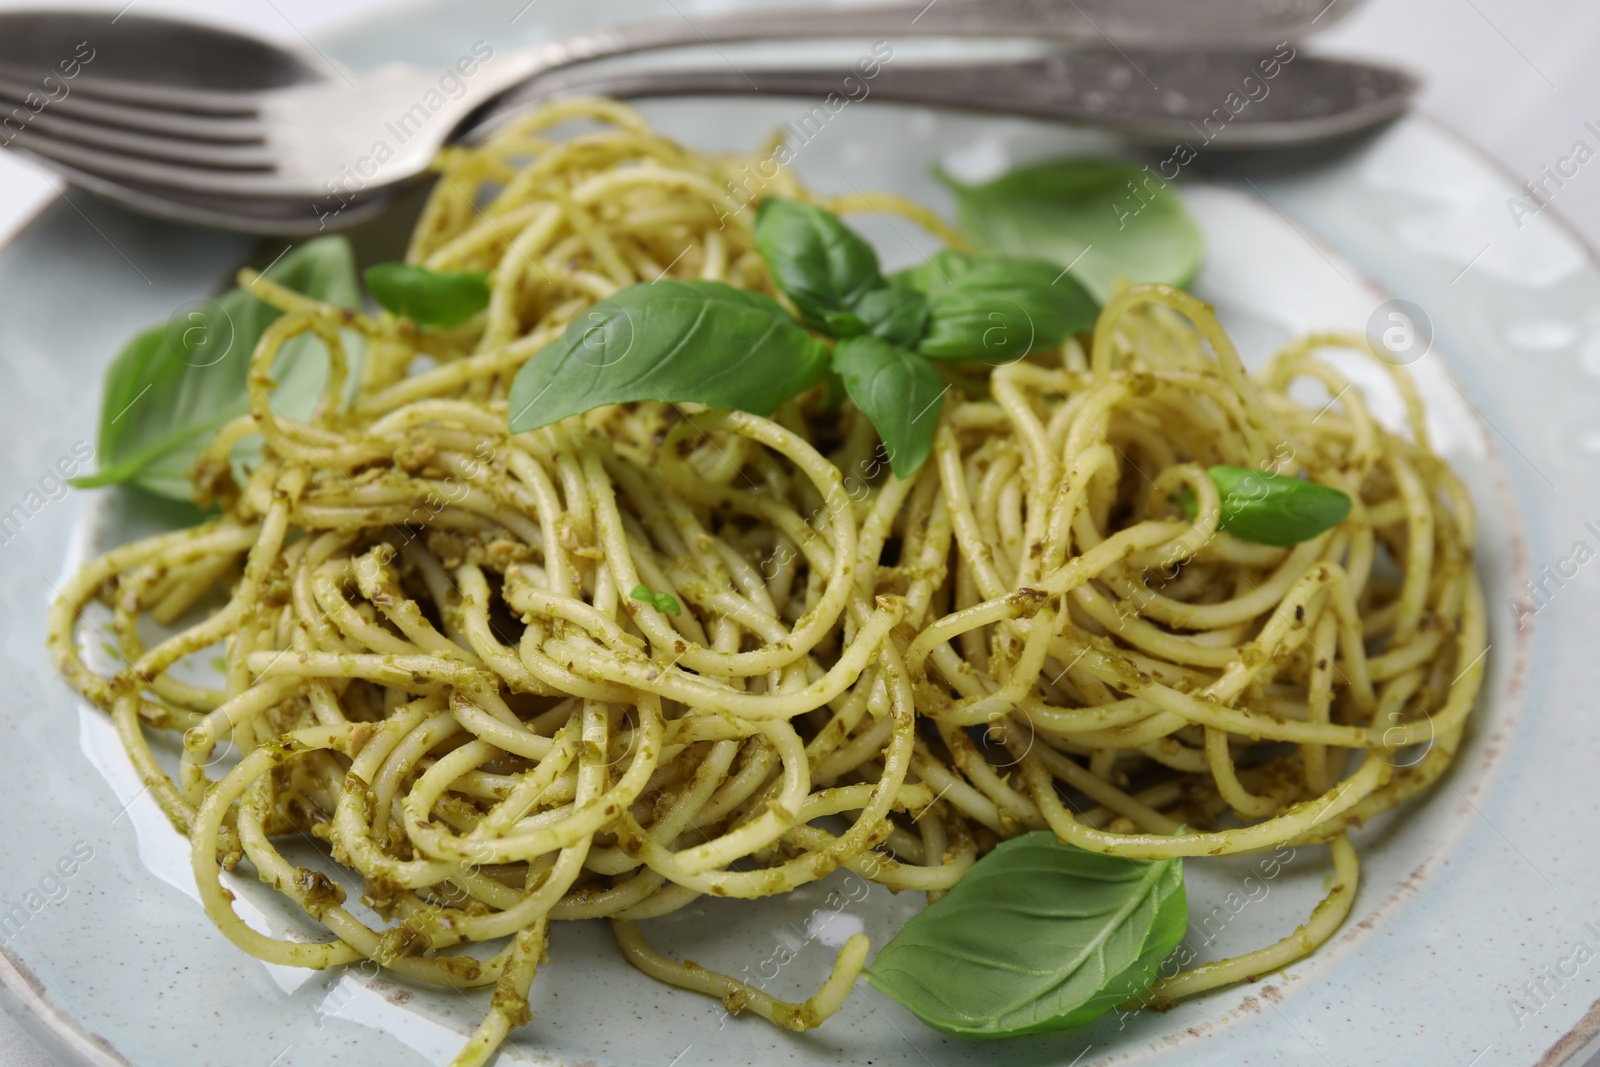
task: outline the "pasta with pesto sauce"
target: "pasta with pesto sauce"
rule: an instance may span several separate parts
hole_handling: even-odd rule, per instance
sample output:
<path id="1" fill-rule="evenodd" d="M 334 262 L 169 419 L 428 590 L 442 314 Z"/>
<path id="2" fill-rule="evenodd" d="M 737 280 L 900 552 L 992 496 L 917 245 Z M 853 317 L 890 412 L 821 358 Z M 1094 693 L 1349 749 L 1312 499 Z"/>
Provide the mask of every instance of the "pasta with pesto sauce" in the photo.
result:
<path id="1" fill-rule="evenodd" d="M 201 497 L 221 510 L 205 524 L 123 545 L 81 569 L 51 609 L 50 649 L 69 682 L 111 715 L 128 755 L 173 825 L 188 837 L 205 912 L 234 943 L 269 962 L 318 969 L 370 959 L 413 982 L 493 990 L 487 1016 L 455 1062 L 480 1065 L 530 1013 L 527 996 L 552 922 L 607 919 L 629 964 L 794 1030 L 817 1026 L 842 1005 L 867 959 L 867 938 L 851 936 L 817 994 L 798 1004 L 650 948 L 647 922 L 703 897 L 779 895 L 844 867 L 887 888 L 941 894 L 998 841 L 1041 828 L 1078 847 L 1135 858 L 1205 857 L 1316 843 L 1332 850 L 1334 884 L 1302 926 L 1250 953 L 1162 978 L 1145 998 L 1156 1005 L 1283 967 L 1328 939 L 1353 906 L 1358 859 L 1346 831 L 1422 792 L 1451 763 L 1481 685 L 1486 636 L 1470 499 L 1429 441 L 1420 398 L 1404 371 L 1392 373 L 1407 412 L 1403 432 L 1384 428 L 1322 350 L 1368 351 L 1360 335 L 1314 334 L 1248 373 L 1206 304 L 1167 286 L 1127 286 L 1105 305 L 1092 335 L 985 372 L 974 388 L 950 391 L 930 458 L 909 480 L 892 477 L 870 421 L 812 391 L 767 417 L 648 402 L 610 407 L 512 436 L 506 402 L 513 374 L 600 298 L 655 278 L 712 279 L 777 296 L 751 236 L 752 212 L 731 189 L 742 159 L 703 155 L 652 132 L 631 109 L 601 100 L 549 105 L 477 147 L 452 147 L 408 249 L 409 263 L 491 273 L 491 304 L 467 324 L 439 330 L 320 304 L 247 271 L 241 284 L 282 312 L 251 356 L 250 413 L 221 428 L 195 471 Z M 1213 463 L 1308 476 L 1350 495 L 1348 519 L 1290 548 L 1247 542 L 1221 530 Z M 245 864 L 329 934 L 304 943 L 259 934 L 236 915 L 218 870 Z M 332 353 L 322 407 L 304 422 L 273 410 L 270 373 L 280 346 L 309 333 Z M 929 210 L 894 196 L 816 198 L 783 171 L 768 191 L 846 212 L 898 213 L 958 249 L 964 241 Z M 278 842 L 300 830 L 363 882 L 367 924 L 331 879 L 286 860 Z M 100 601 L 126 665 L 97 675 L 80 655 L 79 621 Z M 210 687 L 182 680 L 173 668 L 223 647 L 223 680 Z M 229 452 L 257 433 L 266 440 L 259 465 L 236 482 Z M 180 772 L 170 778 L 151 748 L 164 733 L 182 740 Z M 1319 412 L 1289 395 L 1309 378 L 1336 399 Z M 676 614 L 629 596 L 639 584 L 670 595 Z M 347 365 L 340 331 L 362 335 L 360 370 Z M 144 619 L 172 628 L 147 645 Z M 459 949 L 496 941 L 487 960 Z"/>

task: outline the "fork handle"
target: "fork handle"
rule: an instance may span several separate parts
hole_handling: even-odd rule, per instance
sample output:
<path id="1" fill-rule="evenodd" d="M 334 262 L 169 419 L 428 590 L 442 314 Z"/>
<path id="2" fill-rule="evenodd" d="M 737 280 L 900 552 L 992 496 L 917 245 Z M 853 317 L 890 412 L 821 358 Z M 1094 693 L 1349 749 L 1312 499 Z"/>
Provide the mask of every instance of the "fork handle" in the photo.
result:
<path id="1" fill-rule="evenodd" d="M 1173 52 L 1081 50 L 1020 62 L 906 66 L 878 63 L 839 68 L 748 68 L 742 72 L 718 63 L 705 68 L 650 70 L 576 70 L 542 77 L 500 99 L 466 137 L 478 141 L 528 103 L 564 96 L 595 95 L 628 98 L 695 95 L 784 96 L 800 98 L 810 105 L 786 125 L 792 138 L 807 143 L 850 103 L 868 100 L 1019 115 L 1091 126 L 1152 143 L 1242 148 L 1307 142 L 1359 131 L 1402 113 L 1418 85 L 1413 77 L 1397 68 L 1297 54 L 1289 50 L 1266 60 L 1274 73 L 1251 78 L 1256 91 L 1269 90 L 1236 113 L 1222 102 L 1237 91 L 1242 76 L 1260 74 L 1256 52 Z M 1144 79 L 1153 79 L 1164 91 L 1155 91 Z"/>
<path id="2" fill-rule="evenodd" d="M 1352 0 L 1198 0 L 930 0 L 912 0 L 908 3 L 799 9 L 787 8 L 740 10 L 691 20 L 690 16 L 618 27 L 619 34 L 652 47 L 664 47 L 666 37 L 679 44 L 818 37 L 981 36 L 1042 37 L 1084 44 L 1182 47 L 1250 46 L 1277 42 L 1306 32 L 1324 21 L 1330 8 L 1353 6 Z"/>
<path id="3" fill-rule="evenodd" d="M 539 75 L 589 61 L 659 49 L 766 40 L 835 38 L 978 37 L 1045 39 L 1076 45 L 1196 49 L 1205 47 L 1264 48 L 1333 22 L 1358 0 L 1065 0 L 914 0 L 908 3 L 814 9 L 783 8 L 746 10 L 696 17 L 680 11 L 680 18 L 625 24 L 545 42 L 494 59 L 475 88 L 473 100 L 480 104 Z"/>

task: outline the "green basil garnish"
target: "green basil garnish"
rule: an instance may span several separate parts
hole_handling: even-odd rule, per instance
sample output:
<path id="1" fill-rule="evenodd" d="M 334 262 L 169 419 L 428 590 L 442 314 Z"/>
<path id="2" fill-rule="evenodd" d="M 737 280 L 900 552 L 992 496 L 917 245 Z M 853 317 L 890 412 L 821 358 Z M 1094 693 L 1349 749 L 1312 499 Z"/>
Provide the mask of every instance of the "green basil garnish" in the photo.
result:
<path id="1" fill-rule="evenodd" d="M 248 366 L 259 337 L 281 313 L 238 287 L 222 296 L 132 339 L 107 370 L 98 439 L 98 473 L 70 480 L 78 489 L 125 483 L 171 499 L 187 501 L 192 497 L 191 469 L 216 430 L 248 410 Z M 351 247 L 343 237 L 323 237 L 305 243 L 282 257 L 266 271 L 265 277 L 314 299 L 353 309 L 359 306 L 360 294 Z M 274 366 L 274 406 L 292 419 L 309 416 L 325 375 L 325 351 L 317 338 L 304 334 L 285 343 Z"/>
<path id="2" fill-rule="evenodd" d="M 1046 260 L 1017 257 L 971 257 L 948 251 L 905 277 L 900 284 L 931 285 L 929 323 L 917 351 L 933 359 L 1005 361 L 1057 346 L 1071 334 L 1092 330 L 1099 310 L 1097 303 L 1070 274 Z"/>
<path id="3" fill-rule="evenodd" d="M 1198 271 L 1204 253 L 1203 235 L 1169 182 L 1150 168 L 1115 159 L 1063 158 L 1024 166 L 992 181 L 970 187 L 936 171 L 957 199 L 963 228 L 982 252 L 1040 257 L 1066 267 L 1100 303 L 1109 299 L 1118 278 L 1134 283 L 1159 282 L 1185 287 Z"/>
<path id="4" fill-rule="evenodd" d="M 1140 861 L 1090 852 L 1062 844 L 1050 832 L 1035 832 L 1003 843 L 973 866 L 945 896 L 910 919 L 880 951 L 864 975 L 872 985 L 945 1034 L 971 1038 L 993 1038 L 1057 1031 L 1086 1025 L 1114 1006 L 1143 994 L 1155 980 L 1159 965 L 1181 940 L 1189 921 L 1180 860 Z"/>
<path id="5" fill-rule="evenodd" d="M 1046 261 L 940 253 L 921 268 L 897 275 L 893 285 L 881 274 L 874 249 L 830 213 L 819 207 L 772 197 L 758 209 L 754 236 L 774 281 L 813 329 L 838 341 L 830 359 L 827 347 L 772 299 L 714 282 L 662 281 L 635 285 L 601 302 L 519 370 L 510 393 L 510 429 L 518 433 L 607 404 L 646 400 L 698 403 L 768 415 L 784 401 L 825 380 L 825 409 L 848 395 L 876 427 L 896 477 L 910 478 L 930 454 L 946 385 L 929 359 L 1002 361 L 1058 344 L 1070 333 L 1091 328 L 1099 307 L 1075 281 Z"/>
<path id="6" fill-rule="evenodd" d="M 893 288 L 920 291 L 931 299 L 940 296 L 959 277 L 969 270 L 974 257 L 951 249 L 945 249 L 936 253 L 921 264 L 896 272 L 887 278 Z"/>
<path id="7" fill-rule="evenodd" d="M 1283 547 L 1291 546 L 1313 538 L 1338 525 L 1350 512 L 1352 504 L 1347 494 L 1335 488 L 1289 476 L 1232 466 L 1218 465 L 1209 468 L 1207 472 L 1221 496 L 1219 528 L 1243 540 Z M 1176 497 L 1191 517 L 1197 512 L 1193 493 L 1182 492 Z"/>
<path id="8" fill-rule="evenodd" d="M 835 350 L 833 367 L 844 383 L 848 395 L 875 426 L 887 452 L 893 472 L 900 478 L 907 478 L 920 467 L 931 451 L 946 385 L 928 360 L 876 337 L 858 336 L 841 341 Z"/>
<path id="9" fill-rule="evenodd" d="M 754 231 L 755 241 L 777 285 L 786 294 L 809 325 L 839 338 L 862 332 L 867 328 L 855 306 L 864 295 L 886 287 L 874 249 L 824 208 L 780 198 L 768 198 L 758 207 Z"/>
<path id="10" fill-rule="evenodd" d="M 514 433 L 529 430 L 605 405 L 636 401 L 689 402 L 769 416 L 782 402 L 820 383 L 829 366 L 829 349 L 771 298 L 714 281 L 663 280 L 635 285 L 599 302 L 570 325 L 561 338 L 536 354 L 518 371 L 509 396 L 510 428 Z"/>
<path id="11" fill-rule="evenodd" d="M 437 272 L 421 266 L 392 261 L 370 267 L 363 274 L 369 292 L 380 305 L 395 315 L 405 317 L 422 326 L 454 326 L 469 319 L 486 308 L 490 301 L 489 274 L 481 271 Z"/>
<path id="12" fill-rule="evenodd" d="M 655 591 L 643 584 L 639 584 L 630 592 L 630 599 L 636 600 L 648 603 L 661 613 L 676 615 L 681 614 L 681 607 L 676 599 L 669 593 Z"/>
<path id="13" fill-rule="evenodd" d="M 885 287 L 864 294 L 855 304 L 855 313 L 861 321 L 866 332 L 889 343 L 903 347 L 916 345 L 927 329 L 930 309 L 927 297 L 917 291 Z"/>

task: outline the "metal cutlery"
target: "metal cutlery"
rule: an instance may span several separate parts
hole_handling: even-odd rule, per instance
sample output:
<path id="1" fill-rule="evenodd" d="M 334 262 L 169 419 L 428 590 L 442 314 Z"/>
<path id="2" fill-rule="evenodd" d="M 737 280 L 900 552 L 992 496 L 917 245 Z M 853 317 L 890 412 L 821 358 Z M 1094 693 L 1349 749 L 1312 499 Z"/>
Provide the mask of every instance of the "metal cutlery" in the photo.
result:
<path id="1" fill-rule="evenodd" d="M 1110 50 L 1081 48 L 1046 60 L 928 67 L 883 66 L 872 85 L 874 99 L 1032 115 L 1100 126 L 1142 139 L 1201 136 L 1224 145 L 1287 143 L 1329 136 L 1380 122 L 1402 110 L 1415 84 L 1399 71 L 1301 56 L 1282 70 L 1294 72 L 1235 118 L 1225 102 L 1272 46 L 1252 54 L 1237 42 L 1262 40 L 1317 24 L 1316 4 L 1212 0 L 1080 0 L 1065 7 L 1045 0 L 944 0 L 935 4 L 797 11 L 782 9 L 616 27 L 463 64 L 458 96 L 439 93 L 439 72 L 392 64 L 356 82 L 331 78 L 310 58 L 236 33 L 158 18 L 127 15 L 108 39 L 103 16 L 61 12 L 0 15 L 0 141 L 43 158 L 73 180 L 142 211 L 236 229 L 277 232 L 341 228 L 371 215 L 423 173 L 439 147 L 477 122 L 538 98 L 581 92 L 628 96 L 715 93 L 824 94 L 838 86 L 842 71 L 819 68 L 623 70 L 574 67 L 588 60 L 689 44 L 771 38 L 881 35 L 1045 37 L 1076 44 L 1126 41 Z M 104 43 L 71 81 L 28 65 L 89 40 L 85 20 L 92 17 Z M 1170 50 L 1173 45 L 1229 39 L 1235 48 L 1212 54 Z M 1323 8 L 1322 25 L 1352 6 L 1346 1 Z M 40 93 L 49 77 L 61 91 Z"/>
<path id="2" fill-rule="evenodd" d="M 660 70 L 580 70 L 538 79 L 511 95 L 468 136 L 470 140 L 515 114 L 520 104 L 577 95 L 600 95 L 626 99 L 691 95 L 782 95 L 820 100 L 831 91 L 844 97 L 846 76 L 865 99 L 1042 118 L 1111 131 L 1135 141 L 1232 149 L 1296 145 L 1357 132 L 1400 115 L 1418 86 L 1414 77 L 1396 68 L 1300 54 L 1286 62 L 1272 61 L 1273 77 L 1263 76 L 1259 52 L 1174 52 L 1125 49 L 1116 51 L 1075 51 L 1045 58 L 1015 62 L 883 67 L 870 81 L 836 69 L 710 67 Z"/>

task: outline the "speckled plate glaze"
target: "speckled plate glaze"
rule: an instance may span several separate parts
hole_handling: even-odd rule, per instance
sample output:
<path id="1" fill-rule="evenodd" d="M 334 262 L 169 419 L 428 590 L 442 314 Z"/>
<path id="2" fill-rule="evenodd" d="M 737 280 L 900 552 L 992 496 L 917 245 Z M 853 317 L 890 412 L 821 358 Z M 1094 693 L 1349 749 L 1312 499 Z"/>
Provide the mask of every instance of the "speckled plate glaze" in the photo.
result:
<path id="1" fill-rule="evenodd" d="M 1473 491 L 1483 519 L 1479 560 L 1492 608 L 1489 674 L 1470 737 L 1449 775 L 1427 797 L 1360 834 L 1364 878 L 1353 916 L 1331 945 L 1287 971 L 1156 1014 L 1107 1019 L 1079 1034 L 970 1045 L 937 1035 L 865 986 L 821 1031 L 782 1035 L 760 1020 L 724 1018 L 718 1003 L 652 983 L 621 963 L 603 927 L 562 926 L 534 989 L 535 1023 L 519 1032 L 499 1062 L 620 1067 L 715 1065 L 1222 1064 L 1562 1064 L 1579 1061 L 1600 1028 L 1600 855 L 1592 845 L 1600 727 L 1593 671 L 1600 539 L 1600 263 L 1546 211 L 1516 225 L 1506 205 L 1516 186 L 1443 129 L 1413 117 L 1367 141 L 1302 158 L 1227 160 L 1202 152 L 1181 179 L 1211 244 L 1197 290 L 1216 304 L 1249 360 L 1258 361 L 1291 334 L 1314 328 L 1361 329 L 1387 299 L 1410 299 L 1432 321 L 1433 347 L 1416 364 L 1438 440 Z M 0 252 L 0 424 L 8 429 L 0 475 L 0 648 L 9 697 L 0 707 L 6 817 L 0 830 L 0 984 L 9 1007 L 67 1062 L 158 1067 L 443 1064 L 484 1011 L 487 996 L 436 992 L 358 974 L 284 971 L 245 957 L 214 930 L 194 900 L 183 844 L 142 792 L 104 719 L 60 682 L 44 652 L 44 615 L 54 585 L 87 555 L 163 524 L 161 512 L 119 492 L 65 495 L 54 478 L 94 436 L 96 382 L 125 337 L 213 290 L 252 247 L 245 239 L 151 222 L 73 191 Z M 927 173 L 933 161 L 973 178 L 1049 153 L 1121 150 L 1096 136 L 1034 124 L 866 104 L 849 105 L 798 153 L 798 171 L 819 190 L 891 189 L 951 208 Z M 659 946 L 801 998 L 817 985 L 841 939 L 862 928 L 880 944 L 918 903 L 837 877 L 778 901 L 710 901 L 652 925 Z M 498 48 L 605 21 L 703 5 L 478 1 L 420 8 L 319 41 L 320 50 L 358 69 L 395 57 L 444 65 L 480 39 Z M 1264 857 L 1189 864 L 1192 949 L 1204 960 L 1282 936 L 1310 910 L 1328 869 L 1322 849 L 1303 849 L 1266 869 Z M 646 110 L 665 130 L 703 149 L 746 149 L 810 104 L 779 100 L 655 103 Z M 859 220 L 894 267 L 929 251 L 924 236 L 869 217 Z M 235 879 L 242 909 L 266 930 L 298 928 L 262 887 Z M 1520 628 L 1511 605 L 1537 579 L 1547 592 Z M 829 888 L 849 901 L 835 912 Z"/>

